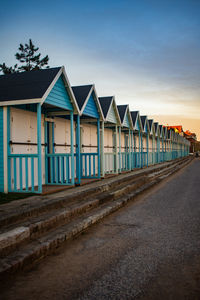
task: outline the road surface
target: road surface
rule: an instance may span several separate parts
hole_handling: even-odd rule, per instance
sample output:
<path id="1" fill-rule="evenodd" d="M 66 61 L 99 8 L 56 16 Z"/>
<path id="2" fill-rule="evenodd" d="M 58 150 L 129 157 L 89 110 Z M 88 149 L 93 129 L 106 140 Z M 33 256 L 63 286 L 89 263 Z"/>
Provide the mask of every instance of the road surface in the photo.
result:
<path id="1" fill-rule="evenodd" d="M 194 159 L 192 163 L 165 181 L 146 193 L 138 197 L 135 201 L 130 203 L 125 207 L 109 216 L 74 240 L 67 243 L 50 256 L 41 261 L 31 270 L 23 272 L 5 282 L 1 282 L 1 299 L 53 299 L 121 299 L 153 300 L 160 299 L 192 300 L 200 299 L 200 159 Z"/>

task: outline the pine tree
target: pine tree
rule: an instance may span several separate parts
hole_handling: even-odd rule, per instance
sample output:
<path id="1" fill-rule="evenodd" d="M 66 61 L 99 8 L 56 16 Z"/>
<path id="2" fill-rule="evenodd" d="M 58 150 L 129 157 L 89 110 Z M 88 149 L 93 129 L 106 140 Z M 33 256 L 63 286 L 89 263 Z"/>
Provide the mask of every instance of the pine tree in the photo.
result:
<path id="1" fill-rule="evenodd" d="M 47 69 L 48 68 L 49 68 L 48 64 L 49 58 L 47 54 L 44 58 L 39 58 L 41 57 L 41 53 L 37 54 L 36 53 L 39 49 L 39 47 L 35 47 L 31 39 L 29 39 L 29 44 L 25 43 L 25 45 L 21 44 L 20 45 L 18 49 L 20 51 L 15 54 L 16 59 L 20 62 L 21 65 L 15 64 L 14 67 L 8 67 L 4 64 L 6 63 L 0 64 L 0 71 L 4 73 L 2 74 L 7 74 L 20 72 L 27 71 L 42 69 L 45 65 Z"/>

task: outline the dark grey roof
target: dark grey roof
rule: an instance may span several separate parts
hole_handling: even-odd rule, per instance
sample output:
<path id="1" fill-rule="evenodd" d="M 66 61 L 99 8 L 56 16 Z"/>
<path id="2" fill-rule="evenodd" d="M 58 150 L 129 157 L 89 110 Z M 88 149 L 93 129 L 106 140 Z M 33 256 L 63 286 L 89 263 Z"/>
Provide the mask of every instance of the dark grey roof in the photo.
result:
<path id="1" fill-rule="evenodd" d="M 148 116 L 140 116 L 143 128 L 144 130 L 145 121 L 147 117 Z"/>
<path id="2" fill-rule="evenodd" d="M 151 119 L 148 120 L 149 123 L 150 131 L 152 130 L 153 120 Z"/>
<path id="3" fill-rule="evenodd" d="M 123 124 L 124 119 L 126 110 L 128 105 L 117 105 L 118 110 L 120 117 L 121 123 Z"/>
<path id="4" fill-rule="evenodd" d="M 111 96 L 107 96 L 109 97 L 99 97 L 99 101 L 104 115 L 104 118 L 106 118 L 108 112 L 111 104 L 112 102 L 113 97 Z"/>
<path id="5" fill-rule="evenodd" d="M 94 85 L 86 85 L 82 86 L 73 86 L 72 89 L 78 105 L 80 110 L 81 110 L 87 98 L 90 91 L 93 86 Z"/>
<path id="6" fill-rule="evenodd" d="M 133 124 L 135 127 L 136 119 L 137 121 L 137 116 L 139 112 L 140 111 L 131 111 L 131 115 Z"/>
<path id="7" fill-rule="evenodd" d="M 59 71 L 60 71 L 61 67 L 53 68 L 24 72 L 9 74 L 0 76 L 0 102 L 6 101 L 17 100 L 32 99 L 41 98 L 44 94 L 51 83 Z"/>
<path id="8" fill-rule="evenodd" d="M 158 127 L 158 122 L 156 122 L 154 123 L 155 129 L 155 133 L 157 131 Z"/>

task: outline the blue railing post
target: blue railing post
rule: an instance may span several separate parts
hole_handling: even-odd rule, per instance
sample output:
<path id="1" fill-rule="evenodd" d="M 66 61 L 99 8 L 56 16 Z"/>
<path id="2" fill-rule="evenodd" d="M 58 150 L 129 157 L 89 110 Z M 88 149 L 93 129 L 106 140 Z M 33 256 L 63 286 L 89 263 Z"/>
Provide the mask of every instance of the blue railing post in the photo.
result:
<path id="1" fill-rule="evenodd" d="M 131 130 L 131 169 L 135 168 L 134 167 L 134 162 L 133 164 L 134 158 L 133 143 L 133 130 Z"/>
<path id="2" fill-rule="evenodd" d="M 129 128 L 128 144 L 128 169 L 131 170 L 131 133 Z"/>
<path id="3" fill-rule="evenodd" d="M 11 162 L 9 157 L 10 153 L 10 107 L 7 107 L 7 158 L 8 174 L 8 191 L 11 191 Z"/>
<path id="4" fill-rule="evenodd" d="M 38 163 L 38 192 L 41 193 L 42 193 L 42 164 L 41 147 L 41 105 L 39 102 L 37 105 L 37 145 Z"/>
<path id="5" fill-rule="evenodd" d="M 121 126 L 119 126 L 119 173 L 121 173 Z"/>
<path id="6" fill-rule="evenodd" d="M 101 149 L 100 153 L 101 167 L 101 177 L 104 178 L 105 174 L 105 164 L 104 159 L 105 161 L 104 146 L 104 121 L 102 121 L 101 132 Z"/>
<path id="7" fill-rule="evenodd" d="M 141 148 L 141 135 L 139 130 L 139 156 L 138 154 L 139 158 L 139 163 L 138 167 L 141 168 L 141 157 L 142 153 Z"/>
<path id="8" fill-rule="evenodd" d="M 147 166 L 148 168 L 149 160 L 149 134 L 147 131 Z"/>
<path id="9" fill-rule="evenodd" d="M 101 169 L 100 162 L 100 119 L 98 119 L 97 122 L 97 144 L 98 160 L 98 178 L 102 177 L 101 176 L 101 171 L 100 167 Z"/>
<path id="10" fill-rule="evenodd" d="M 49 183 L 48 182 L 48 160 L 47 156 L 48 150 L 47 143 L 48 145 L 47 137 L 48 139 L 47 128 L 47 121 L 44 121 L 45 133 L 45 184 Z"/>
<path id="11" fill-rule="evenodd" d="M 141 131 L 141 168 L 143 168 L 143 135 Z"/>
<path id="12" fill-rule="evenodd" d="M 81 116 L 77 115 L 76 132 L 76 174 L 77 182 L 75 182 L 79 185 L 80 185 L 81 179 L 81 164 L 80 147 L 80 117 Z"/>
<path id="13" fill-rule="evenodd" d="M 75 178 L 74 173 L 75 173 L 74 170 L 74 128 L 73 115 L 73 111 L 70 111 L 70 128 L 71 144 L 71 182 L 73 186 L 74 182 L 74 176 Z"/>
<path id="14" fill-rule="evenodd" d="M 136 169 L 137 165 L 137 158 L 136 149 L 137 151 L 136 146 L 136 137 L 134 132 L 134 166 Z"/>

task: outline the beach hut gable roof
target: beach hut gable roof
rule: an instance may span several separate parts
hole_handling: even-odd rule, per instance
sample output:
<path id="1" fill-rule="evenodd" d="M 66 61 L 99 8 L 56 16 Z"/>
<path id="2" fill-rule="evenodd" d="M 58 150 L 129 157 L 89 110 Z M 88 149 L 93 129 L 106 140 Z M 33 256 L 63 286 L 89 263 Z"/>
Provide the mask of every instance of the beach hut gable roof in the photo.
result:
<path id="1" fill-rule="evenodd" d="M 34 70 L 26 72 L 16 73 L 5 75 L 0 75 L 0 106 L 26 104 L 39 103 L 43 104 L 53 89 L 61 89 L 56 92 L 57 96 L 55 102 L 51 103 L 56 106 L 58 102 L 60 107 L 65 108 L 72 109 L 72 105 L 78 113 L 79 112 L 77 104 L 75 99 L 68 79 L 65 71 L 64 67 L 58 67 L 54 68 L 44 69 L 38 70 Z M 59 99 L 59 92 L 64 95 L 64 100 Z M 66 105 L 66 99 L 68 99 L 68 103 Z M 56 88 L 53 87 L 56 85 Z M 50 100 L 53 101 L 53 99 Z"/>
<path id="2" fill-rule="evenodd" d="M 129 109 L 129 106 L 127 105 L 118 105 L 117 107 L 119 114 L 122 126 L 132 129 L 133 129 L 133 124 L 131 116 Z"/>
<path id="3" fill-rule="evenodd" d="M 103 114 L 99 101 L 94 85 L 84 85 L 82 86 L 76 86 L 72 87 L 72 89 L 79 107 L 80 113 L 82 115 L 86 115 L 91 117 L 104 119 Z"/>
<path id="4" fill-rule="evenodd" d="M 103 112 L 105 121 L 116 124 L 121 125 L 121 122 L 119 114 L 115 100 L 114 96 L 109 96 L 107 97 L 99 97 L 99 101 Z"/>
<path id="5" fill-rule="evenodd" d="M 141 119 L 143 130 L 143 132 L 147 133 L 150 132 L 149 125 L 148 121 L 147 116 L 142 116 L 140 117 Z"/>
<path id="6" fill-rule="evenodd" d="M 155 135 L 155 129 L 153 119 L 149 119 L 151 120 L 148 120 L 150 133 L 151 135 Z"/>
<path id="7" fill-rule="evenodd" d="M 142 127 L 141 119 L 140 116 L 139 111 L 131 111 L 131 116 L 133 124 L 134 131 L 135 130 L 140 131 Z"/>

